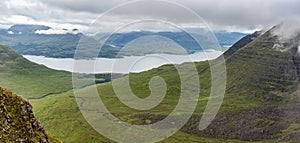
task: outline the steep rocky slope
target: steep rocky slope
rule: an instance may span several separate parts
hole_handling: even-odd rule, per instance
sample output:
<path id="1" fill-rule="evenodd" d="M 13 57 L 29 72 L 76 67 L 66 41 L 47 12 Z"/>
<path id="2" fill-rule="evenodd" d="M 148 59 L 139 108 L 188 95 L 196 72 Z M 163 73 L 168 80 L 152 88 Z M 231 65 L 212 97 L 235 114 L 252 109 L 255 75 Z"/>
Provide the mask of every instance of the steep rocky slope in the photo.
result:
<path id="1" fill-rule="evenodd" d="M 10 91 L 2 88 L 0 87 L 0 123 L 0 141 L 3 142 L 31 142 L 48 143 L 50 142 L 50 138 L 45 130 L 41 125 L 40 123 L 35 117 L 32 110 L 32 106 L 26 101 L 20 97 L 14 94 Z M 58 141 L 52 138 L 51 140 L 54 142 L 58 142 Z"/>
<path id="2" fill-rule="evenodd" d="M 293 41 L 300 41 L 299 36 L 282 43 L 279 39 L 279 35 L 274 34 L 275 27 L 256 38 L 249 36 L 252 40 L 248 40 L 249 43 L 242 47 L 238 46 L 234 46 L 225 54 L 226 58 L 227 74 L 227 88 L 225 98 L 219 114 L 210 126 L 206 130 L 193 132 L 202 136 L 219 137 L 229 139 L 239 139 L 245 141 L 258 141 L 277 142 L 281 141 L 288 142 L 295 142 L 299 141 L 300 127 L 299 120 L 300 116 L 299 71 L 299 63 L 298 45 Z M 190 122 L 187 127 L 193 126 L 193 122 Z M 276 48 L 279 43 L 281 49 Z M 184 130 L 187 132 L 192 132 L 192 130 Z M 222 112 L 225 107 L 226 111 Z"/>

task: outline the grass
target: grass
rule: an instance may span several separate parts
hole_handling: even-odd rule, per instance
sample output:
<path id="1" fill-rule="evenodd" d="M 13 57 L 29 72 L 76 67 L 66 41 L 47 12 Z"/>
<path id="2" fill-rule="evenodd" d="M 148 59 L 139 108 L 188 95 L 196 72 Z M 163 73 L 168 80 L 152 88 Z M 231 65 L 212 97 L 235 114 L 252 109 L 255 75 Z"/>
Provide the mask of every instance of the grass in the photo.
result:
<path id="1" fill-rule="evenodd" d="M 84 119 L 79 110 L 80 106 L 77 105 L 73 92 L 71 91 L 65 93 L 52 95 L 41 99 L 30 100 L 34 107 L 34 112 L 48 130 L 60 139 L 67 142 L 112 142 L 95 131 Z M 166 97 L 160 105 L 151 110 L 145 111 L 139 111 L 129 108 L 119 101 L 114 92 L 111 83 L 105 83 L 97 86 L 101 98 L 110 112 L 122 121 L 134 124 L 140 124 L 144 122 L 147 124 L 151 122 L 153 123 L 157 122 L 154 117 L 161 115 L 168 115 L 178 103 L 178 89 L 174 88 L 178 83 L 178 76 L 176 72 L 169 72 L 175 67 L 167 65 L 160 68 L 138 74 L 129 75 L 132 82 L 131 86 L 134 93 L 141 97 L 147 97 L 150 92 L 148 88 L 148 84 L 149 78 L 155 75 L 156 76 L 159 70 L 160 76 L 165 78 L 170 87 L 168 89 Z M 225 98 L 220 112 L 223 113 L 233 112 L 237 110 L 248 109 L 259 106 L 261 102 L 251 99 L 246 96 L 236 96 L 228 94 Z M 248 142 L 239 140 L 216 138 L 200 136 L 180 131 L 163 142 L 231 142 Z M 203 88 L 201 91 L 197 108 L 194 114 L 200 117 L 206 105 L 208 99 L 209 89 Z M 210 81 L 209 76 L 209 70 L 202 70 L 200 78 L 203 81 Z M 88 96 L 92 87 L 87 87 L 80 91 Z M 197 63 L 200 69 L 202 69 L 207 66 L 206 63 Z M 153 117 L 149 116 L 145 117 L 145 121 L 136 115 L 145 115 L 153 115 Z M 209 87 L 206 82 L 202 82 L 202 87 Z M 234 119 L 231 119 L 229 124 L 234 125 Z M 141 75 L 143 79 L 139 78 Z"/>
<path id="2" fill-rule="evenodd" d="M 47 68 L 46 66 L 33 63 L 29 61 L 7 47 L 0 45 L 0 86 L 6 87 L 24 98 L 31 99 L 43 98 L 44 97 L 52 94 L 56 94 L 66 92 L 73 88 L 72 81 L 72 73 L 64 71 L 59 71 Z M 96 81 L 100 83 L 109 81 L 108 77 L 111 75 L 107 74 L 97 74 L 96 77 L 93 75 L 78 74 L 78 78 L 87 82 L 79 87 L 83 87 L 91 84 L 93 82 L 88 82 L 95 77 Z M 116 76 L 122 76 L 121 74 Z"/>
<path id="3" fill-rule="evenodd" d="M 10 49 L 4 46 L 0 45 L 0 58 L 1 62 L 0 71 L 0 85 L 10 89 L 15 93 L 25 98 L 40 98 L 46 95 L 64 92 L 72 89 L 72 82 L 71 84 L 72 77 L 71 73 L 62 71 L 58 71 L 50 69 L 42 65 L 35 64 L 27 60 Z"/>
<path id="4" fill-rule="evenodd" d="M 262 134 L 260 138 L 250 139 L 240 135 L 239 133 L 250 133 L 257 135 L 249 130 L 239 130 L 242 126 L 237 126 L 241 121 L 251 117 L 250 113 L 255 113 L 256 119 L 248 122 L 247 127 L 257 131 L 265 129 L 275 123 L 287 123 L 280 117 L 274 116 L 275 119 L 264 119 L 271 114 L 275 114 L 272 109 L 269 113 L 261 112 L 255 112 L 255 110 L 262 111 L 270 106 L 271 109 L 279 107 L 293 106 L 289 95 L 296 90 L 298 86 L 298 82 L 295 76 L 294 62 L 292 58 L 293 52 L 289 51 L 285 52 L 280 52 L 271 48 L 276 40 L 268 32 L 238 51 L 233 55 L 226 59 L 227 65 L 227 83 L 226 94 L 218 115 L 209 130 L 203 131 L 194 130 L 206 106 L 210 92 L 211 73 L 209 67 L 208 62 L 195 63 L 199 74 L 199 79 L 201 83 L 200 94 L 195 112 L 189 123 L 181 130 L 163 142 L 248 142 L 252 141 L 271 142 L 276 142 L 278 139 L 266 139 Z M 112 83 L 105 83 L 97 86 L 99 94 L 104 103 L 110 112 L 122 121 L 135 124 L 147 124 L 156 122 L 170 113 L 175 108 L 178 103 L 180 87 L 180 80 L 177 72 L 174 66 L 168 65 L 138 74 L 130 74 L 130 84 L 133 92 L 140 98 L 147 98 L 150 93 L 148 86 L 151 78 L 155 76 L 159 76 L 163 78 L 168 86 L 165 97 L 161 104 L 150 110 L 146 111 L 141 111 L 130 108 L 121 103 L 116 96 L 112 87 Z M 33 105 L 35 114 L 41 121 L 44 126 L 53 134 L 60 139 L 67 142 L 112 142 L 95 131 L 84 119 L 79 110 L 82 107 L 77 105 L 72 91 L 68 91 L 60 94 L 52 94 L 46 97 L 39 99 L 31 99 L 30 101 Z M 27 91 L 21 86 L 27 85 L 38 88 L 42 87 L 45 88 L 49 85 L 39 86 L 39 82 L 29 82 L 32 77 L 35 81 L 43 79 L 34 79 L 38 77 L 39 73 L 29 72 L 28 74 L 34 73 L 31 78 L 26 78 L 19 83 L 12 84 L 11 87 L 18 87 L 14 89 L 25 95 L 33 94 L 37 97 L 41 97 L 34 93 L 25 93 L 32 91 Z M 91 87 L 87 87 L 79 90 L 89 98 Z M 271 135 L 282 137 L 291 131 L 282 129 L 283 134 L 276 132 Z M 63 81 L 54 88 L 50 87 L 49 91 L 60 91 L 55 89 L 64 85 Z M 86 103 L 81 99 L 76 99 L 83 104 L 88 104 L 92 107 L 96 102 Z M 58 79 L 53 81 L 49 80 L 47 84 L 52 85 L 52 82 L 61 81 Z M 232 133 L 228 134 L 228 128 L 232 129 Z M 122 78 L 114 81 L 115 82 L 122 82 Z M 25 78 L 20 76 L 15 78 Z M 49 92 L 41 90 L 45 93 Z M 96 119 L 99 117 L 92 117 Z"/>
<path id="5" fill-rule="evenodd" d="M 288 96 L 283 95 L 289 94 L 295 90 L 297 83 L 293 77 L 293 71 L 282 72 L 282 65 L 292 66 L 293 62 L 291 58 L 292 52 L 283 52 L 276 51 L 272 48 L 274 41 L 269 32 L 262 36 L 238 51 L 232 56 L 226 59 L 227 63 L 227 91 L 221 108 L 218 115 L 223 115 L 231 117 L 225 122 L 228 126 L 234 129 L 240 128 L 236 124 L 243 119 L 244 112 L 267 107 L 275 107 L 284 106 L 291 102 Z M 119 101 L 115 94 L 111 83 L 102 84 L 97 86 L 98 91 L 102 100 L 110 112 L 121 120 L 125 122 L 136 124 L 142 124 L 155 123 L 159 118 L 167 115 L 174 109 L 178 102 L 180 88 L 180 80 L 177 72 L 174 66 L 168 65 L 138 74 L 130 74 L 130 84 L 133 92 L 140 98 L 145 98 L 149 96 L 150 92 L 148 85 L 151 78 L 157 76 L 164 78 L 168 86 L 165 98 L 159 106 L 147 111 L 139 111 L 128 107 Z M 37 115 L 48 129 L 61 139 L 68 142 L 106 142 L 108 140 L 94 131 L 85 121 L 80 113 L 74 98 L 72 92 L 59 94 L 36 100 L 30 100 L 35 107 L 35 111 Z M 201 83 L 201 88 L 198 105 L 194 113 L 194 117 L 201 117 L 209 98 L 211 77 L 208 62 L 196 63 Z M 163 142 L 248 142 L 240 140 L 228 140 L 220 138 L 216 136 L 209 136 L 202 132 L 191 133 L 182 130 Z M 248 126 L 255 128 L 263 129 L 271 125 L 274 120 L 267 120 L 263 119 L 250 122 Z M 81 92 L 89 96 L 89 88 L 84 88 Z M 238 133 L 231 133 L 228 138 L 235 138 Z M 260 142 L 274 142 L 276 139 L 271 140 L 265 139 Z M 184 128 L 192 127 L 196 123 L 192 123 Z M 122 79 L 118 79 L 114 82 L 121 82 Z M 267 115 L 257 113 L 262 117 Z M 94 103 L 89 103 L 92 107 Z M 241 113 L 241 117 L 236 117 Z M 232 117 L 230 115 L 237 115 Z"/>
<path id="6" fill-rule="evenodd" d="M 41 121 L 47 130 L 48 130 L 52 133 L 58 138 L 66 142 L 84 142 L 88 143 L 97 142 L 112 142 L 112 141 L 104 137 L 95 131 L 85 120 L 79 111 L 78 106 L 73 95 L 72 91 L 61 94 L 52 95 L 41 99 L 30 100 L 30 101 L 34 108 L 34 112 Z M 196 136 L 198 135 L 188 134 L 180 131 L 166 140 L 162 141 L 162 143 L 166 143 L 197 142 L 226 142 L 230 143 L 235 142 L 246 142 L 232 139 L 222 139 L 206 137 Z M 125 120 L 127 122 L 131 122 L 125 119 L 135 112 L 122 107 L 117 103 L 113 104 L 106 104 L 110 109 L 111 112 L 117 115 L 121 119 Z M 161 114 L 162 110 L 155 113 L 157 114 Z M 89 87 L 82 90 L 89 91 Z M 106 96 L 102 99 L 109 98 L 109 96 Z M 168 107 L 160 107 L 163 108 L 172 108 L 167 106 Z M 133 117 L 129 119 L 134 120 Z"/>

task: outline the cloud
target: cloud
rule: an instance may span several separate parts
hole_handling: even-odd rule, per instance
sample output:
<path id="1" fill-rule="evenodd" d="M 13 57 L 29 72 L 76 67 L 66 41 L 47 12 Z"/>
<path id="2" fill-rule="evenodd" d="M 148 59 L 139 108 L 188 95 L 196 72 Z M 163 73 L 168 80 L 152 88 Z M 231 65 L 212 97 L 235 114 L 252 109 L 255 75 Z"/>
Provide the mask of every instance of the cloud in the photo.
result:
<path id="1" fill-rule="evenodd" d="M 299 40 L 300 34 L 300 29 L 299 24 L 300 26 L 300 20 L 298 19 L 296 20 L 289 20 L 288 22 L 282 23 L 272 29 L 271 34 L 278 37 L 278 42 L 272 47 L 274 48 L 281 51 L 285 51 L 289 49 L 297 47 L 298 53 L 299 55 L 300 51 L 300 44 Z"/>
<path id="2" fill-rule="evenodd" d="M 299 0 L 232 0 L 170 0 L 193 10 L 207 22 L 211 28 L 219 30 L 223 29 L 233 31 L 249 31 L 261 28 L 267 28 L 287 20 L 288 19 L 300 19 L 300 10 L 298 7 L 300 4 Z M 76 27 L 82 31 L 85 31 L 92 22 L 98 17 L 104 14 L 108 10 L 114 7 L 127 2 L 134 2 L 131 0 L 78 0 L 77 1 L 71 0 L 3 0 L 0 3 L 1 12 L 0 17 L 0 27 L 4 27 L 6 25 L 10 25 L 18 23 L 30 24 L 34 23 L 41 24 L 45 24 L 48 26 L 55 26 L 55 28 L 61 28 L 64 26 Z M 148 9 L 156 2 L 152 0 L 149 0 L 149 4 L 143 6 L 133 5 L 130 8 L 117 10 L 110 18 L 103 22 L 102 26 L 106 28 L 107 31 L 111 30 L 110 26 L 130 21 L 132 17 L 143 19 L 144 18 L 152 19 L 161 18 L 161 16 L 165 16 L 176 21 L 176 24 L 189 25 L 195 25 L 191 19 L 171 5 L 166 3 L 156 7 L 155 9 Z"/>
<path id="3" fill-rule="evenodd" d="M 257 0 L 216 0 L 204 1 L 196 1 L 191 6 L 192 2 L 188 3 L 192 9 L 194 9 L 200 15 L 210 23 L 214 25 L 222 27 L 225 25 L 234 26 L 244 28 L 253 29 L 260 26 L 268 27 L 273 26 L 284 21 L 292 17 L 300 19 L 300 10 L 298 7 L 300 4 L 300 0 L 263 0 L 265 1 Z"/>
<path id="4" fill-rule="evenodd" d="M 77 1 L 71 0 L 41 0 L 44 4 L 53 6 L 61 9 L 68 10 L 75 12 L 83 12 L 98 13 L 96 14 L 102 13 L 109 9 L 118 5 L 125 2 L 128 2 L 128 0 L 108 0 L 110 1 L 104 0 L 75 0 Z"/>
<path id="5" fill-rule="evenodd" d="M 37 34 L 43 34 L 47 35 L 56 34 L 76 34 L 74 35 L 78 34 L 78 31 L 74 31 L 66 29 L 49 29 L 47 30 L 38 30 L 34 32 Z"/>

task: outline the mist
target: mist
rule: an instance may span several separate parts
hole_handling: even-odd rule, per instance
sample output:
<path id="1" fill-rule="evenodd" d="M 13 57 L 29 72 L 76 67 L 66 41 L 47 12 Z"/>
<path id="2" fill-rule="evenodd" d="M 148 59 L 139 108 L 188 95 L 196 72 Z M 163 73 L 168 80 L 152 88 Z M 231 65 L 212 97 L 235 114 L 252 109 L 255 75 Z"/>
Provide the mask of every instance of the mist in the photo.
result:
<path id="1" fill-rule="evenodd" d="M 278 42 L 276 44 L 272 47 L 278 49 L 276 50 L 285 51 L 293 48 L 297 48 L 298 49 L 298 53 L 300 53 L 299 49 L 300 45 L 299 39 L 300 35 L 300 20 L 288 20 L 290 21 L 283 22 L 280 24 L 276 26 L 271 30 L 272 34 L 278 38 Z"/>

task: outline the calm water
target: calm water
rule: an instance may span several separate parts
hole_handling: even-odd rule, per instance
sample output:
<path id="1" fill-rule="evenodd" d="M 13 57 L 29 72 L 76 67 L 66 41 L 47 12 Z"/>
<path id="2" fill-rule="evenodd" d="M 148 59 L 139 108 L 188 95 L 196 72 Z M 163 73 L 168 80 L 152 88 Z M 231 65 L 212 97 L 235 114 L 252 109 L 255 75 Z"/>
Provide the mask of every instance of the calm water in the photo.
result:
<path id="1" fill-rule="evenodd" d="M 79 73 L 121 73 L 136 72 L 140 72 L 145 71 L 162 66 L 168 64 L 180 64 L 186 62 L 192 62 L 203 61 L 207 60 L 214 59 L 221 55 L 223 53 L 220 51 L 215 51 L 212 50 L 204 52 L 198 52 L 194 54 L 188 55 L 177 55 L 159 54 L 155 54 L 143 56 L 133 56 L 116 59 L 99 58 L 94 60 L 75 60 L 77 65 L 74 69 L 74 59 L 68 58 L 48 58 L 41 56 L 24 55 L 25 58 L 33 62 L 44 65 L 50 68 L 58 70 L 62 70 Z"/>

